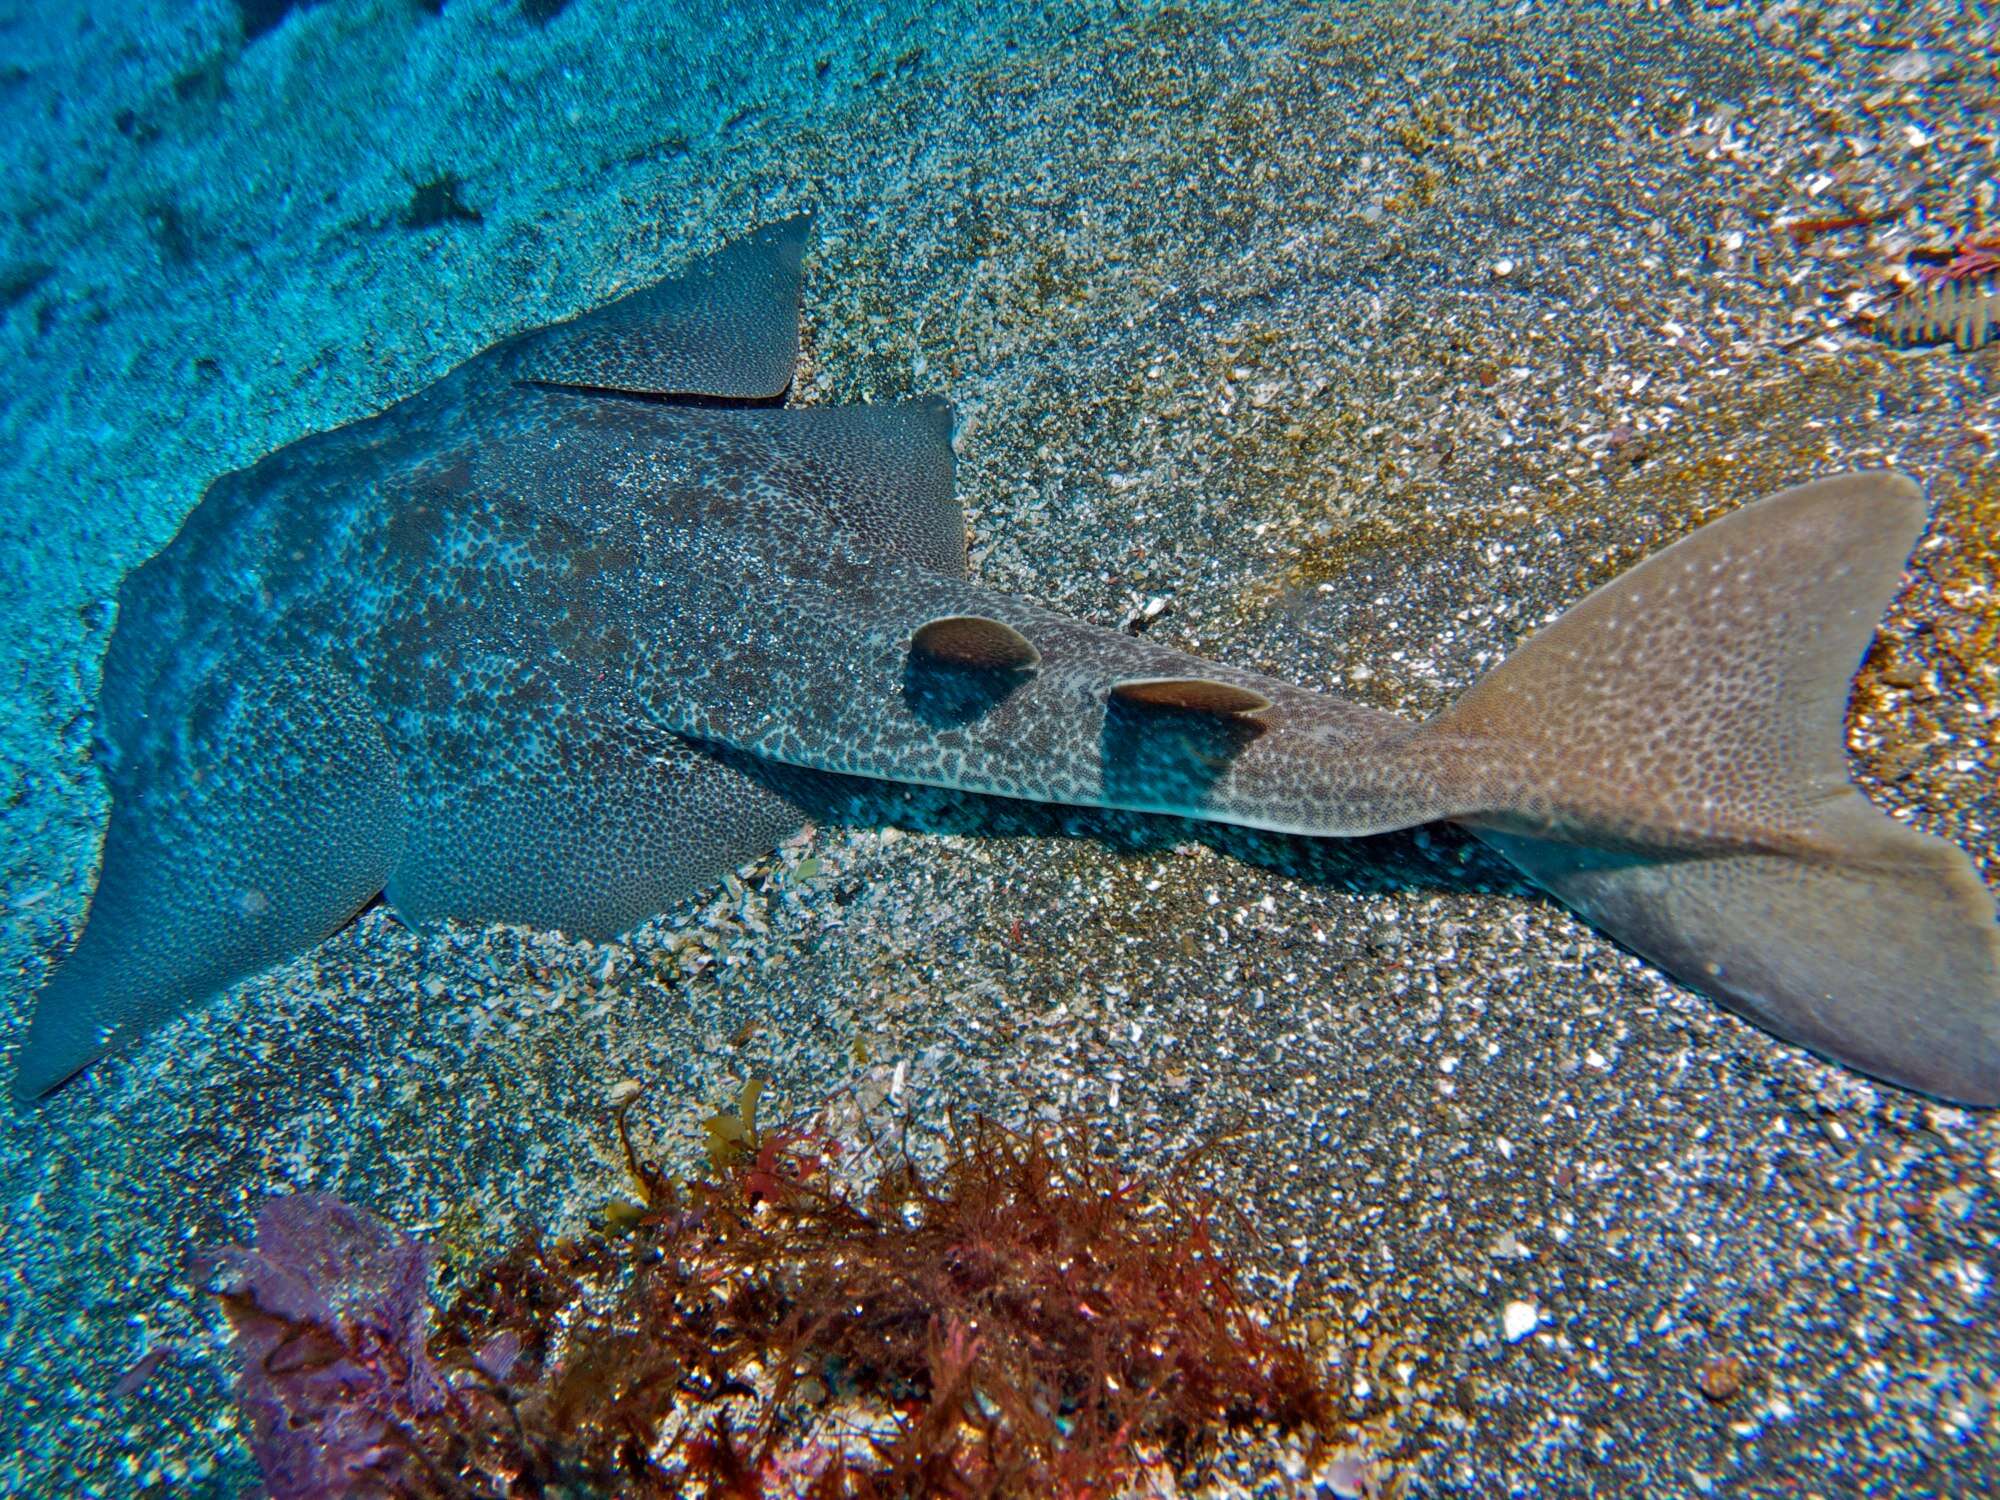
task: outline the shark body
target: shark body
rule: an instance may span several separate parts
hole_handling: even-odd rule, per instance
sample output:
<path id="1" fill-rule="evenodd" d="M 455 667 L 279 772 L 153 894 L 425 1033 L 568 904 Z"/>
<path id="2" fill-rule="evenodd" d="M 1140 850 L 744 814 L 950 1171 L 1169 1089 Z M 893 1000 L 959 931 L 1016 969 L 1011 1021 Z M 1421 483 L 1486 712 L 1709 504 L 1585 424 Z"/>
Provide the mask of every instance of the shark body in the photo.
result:
<path id="1" fill-rule="evenodd" d="M 297 442 L 214 483 L 171 544 L 122 585 L 99 711 L 113 811 L 85 932 L 43 991 L 17 1065 L 16 1093 L 32 1098 L 235 979 L 306 950 L 381 895 L 414 923 L 452 916 L 618 934 L 775 845 L 803 820 L 757 761 L 1050 802 L 1172 813 L 1310 836 L 1354 836 L 1444 819 L 1467 824 L 1558 897 L 1650 959 L 1775 1031 L 1877 1076 L 1971 1104 L 2000 1104 L 2000 950 L 1992 899 L 1961 850 L 1883 817 L 1848 784 L 1841 724 L 1850 678 L 1925 517 L 1918 489 L 1896 474 L 1849 475 L 1786 491 L 1717 521 L 1593 594 L 1423 725 L 1059 615 L 968 580 L 946 406 L 780 407 L 796 357 L 805 220 L 770 227 L 610 307 L 502 342 L 381 415 Z"/>

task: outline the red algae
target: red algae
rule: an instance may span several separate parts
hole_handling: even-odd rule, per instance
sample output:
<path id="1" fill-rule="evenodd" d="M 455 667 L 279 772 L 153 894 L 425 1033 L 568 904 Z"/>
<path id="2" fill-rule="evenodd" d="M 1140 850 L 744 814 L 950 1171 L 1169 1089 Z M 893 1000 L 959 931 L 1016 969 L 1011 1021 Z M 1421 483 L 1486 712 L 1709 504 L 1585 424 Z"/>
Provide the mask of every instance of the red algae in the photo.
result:
<path id="1" fill-rule="evenodd" d="M 1334 1404 L 1320 1364 L 1258 1314 L 1211 1234 L 1215 1204 L 1189 1186 L 1184 1168 L 1152 1183 L 1127 1175 L 1081 1123 L 1053 1137 L 1015 1133 L 983 1118 L 952 1132 L 934 1169 L 898 1158 L 865 1189 L 843 1184 L 838 1144 L 810 1132 L 757 1129 L 752 1086 L 734 1113 L 709 1120 L 710 1171 L 676 1183 L 635 1151 L 623 1109 L 617 1126 L 643 1201 L 602 1229 L 551 1245 L 531 1236 L 467 1281 L 419 1352 L 401 1343 L 401 1367 L 426 1390 L 425 1402 L 376 1399 L 404 1387 L 360 1382 L 349 1411 L 323 1381 L 286 1429 L 290 1460 L 357 1426 L 391 1462 L 370 1467 L 371 1493 L 433 1497 L 618 1496 L 1111 1497 L 1153 1470 L 1197 1480 L 1231 1429 L 1294 1434 L 1316 1450 L 1334 1427 Z M 353 1331 L 320 1318 L 326 1299 L 249 1299 L 241 1278 L 228 1294 L 251 1389 L 277 1412 L 286 1399 L 268 1354 L 302 1340 L 348 1358 Z M 229 1265 L 254 1263 L 256 1249 L 229 1253 Z"/>

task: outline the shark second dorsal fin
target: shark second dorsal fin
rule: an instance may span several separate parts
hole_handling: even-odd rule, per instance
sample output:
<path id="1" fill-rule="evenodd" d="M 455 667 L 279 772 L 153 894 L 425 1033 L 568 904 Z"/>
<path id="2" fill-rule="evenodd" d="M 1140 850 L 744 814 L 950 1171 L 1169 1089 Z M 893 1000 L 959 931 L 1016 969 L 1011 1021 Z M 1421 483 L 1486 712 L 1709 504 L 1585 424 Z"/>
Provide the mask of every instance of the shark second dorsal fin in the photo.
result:
<path id="1" fill-rule="evenodd" d="M 1033 670 L 1040 662 L 1040 653 L 1030 641 L 1006 623 L 982 615 L 952 615 L 931 619 L 913 634 L 910 645 L 912 658 L 924 664 L 975 671 L 1019 673 Z"/>
<path id="2" fill-rule="evenodd" d="M 1109 689 L 1107 697 L 1110 702 L 1128 707 L 1160 709 L 1226 718 L 1239 718 L 1271 708 L 1271 700 L 1254 690 L 1211 679 L 1197 678 L 1144 678 L 1118 682 Z"/>
<path id="3" fill-rule="evenodd" d="M 1239 755 L 1264 734 L 1267 726 L 1254 715 L 1272 706 L 1271 700 L 1254 690 L 1208 677 L 1156 677 L 1120 680 L 1107 690 L 1100 749 L 1106 797 L 1116 805 L 1200 809 L 1206 805 L 1213 785 L 1225 776 Z"/>
<path id="4" fill-rule="evenodd" d="M 690 266 L 678 276 L 633 293 L 596 310 L 529 335 L 514 351 L 514 378 L 534 383 L 635 393 L 751 400 L 778 398 L 790 384 L 799 346 L 799 308 L 803 255 L 812 219 L 803 215 L 758 230 Z"/>

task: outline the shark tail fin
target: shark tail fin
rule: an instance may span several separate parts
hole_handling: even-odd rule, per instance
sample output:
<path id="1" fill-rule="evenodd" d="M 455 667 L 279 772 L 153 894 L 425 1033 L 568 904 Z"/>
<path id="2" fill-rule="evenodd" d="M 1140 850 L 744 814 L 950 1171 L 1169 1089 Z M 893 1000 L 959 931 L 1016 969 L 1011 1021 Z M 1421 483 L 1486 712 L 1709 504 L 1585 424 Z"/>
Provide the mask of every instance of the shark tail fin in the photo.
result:
<path id="1" fill-rule="evenodd" d="M 2000 937 L 1993 899 L 1963 851 L 1885 816 L 1854 789 L 1847 772 L 1843 717 L 1851 680 L 1924 521 L 1923 497 L 1911 481 L 1893 473 L 1857 473 L 1788 489 L 1715 522 L 1599 589 L 1526 644 L 1417 735 L 1477 811 L 1461 819 L 1534 880 L 1627 946 L 1775 1033 L 1868 1074 L 1961 1103 L 2000 1106 Z"/>

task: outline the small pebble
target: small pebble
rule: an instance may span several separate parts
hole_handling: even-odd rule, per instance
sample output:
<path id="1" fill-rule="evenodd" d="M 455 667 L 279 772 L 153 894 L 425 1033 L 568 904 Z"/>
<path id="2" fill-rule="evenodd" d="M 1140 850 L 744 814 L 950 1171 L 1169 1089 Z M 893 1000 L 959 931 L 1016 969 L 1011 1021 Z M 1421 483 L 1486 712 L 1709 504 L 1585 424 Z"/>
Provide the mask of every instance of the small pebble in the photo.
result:
<path id="1" fill-rule="evenodd" d="M 1498 1260 L 1532 1259 L 1532 1252 L 1524 1245 L 1513 1231 L 1507 1230 L 1495 1237 L 1488 1246 L 1488 1257 Z"/>
<path id="2" fill-rule="evenodd" d="M 1508 1343 L 1518 1343 L 1538 1326 L 1540 1315 L 1537 1305 L 1533 1301 L 1515 1300 L 1507 1303 L 1503 1311 L 1503 1332 Z"/>
<path id="3" fill-rule="evenodd" d="M 638 1079 L 627 1078 L 614 1083 L 609 1090 L 609 1100 L 613 1107 L 621 1107 L 636 1098 L 643 1090 L 643 1085 Z"/>
<path id="4" fill-rule="evenodd" d="M 1697 1376 L 1698 1385 L 1705 1398 L 1718 1405 L 1727 1403 L 1738 1394 L 1742 1386 L 1745 1370 L 1742 1360 L 1733 1354 L 1713 1355 L 1702 1363 Z"/>
<path id="5" fill-rule="evenodd" d="M 1363 1458 L 1350 1454 L 1342 1454 L 1334 1459 L 1324 1472 L 1325 1482 L 1334 1495 L 1344 1500 L 1355 1500 L 1366 1493 L 1369 1475 L 1367 1462 Z"/>

